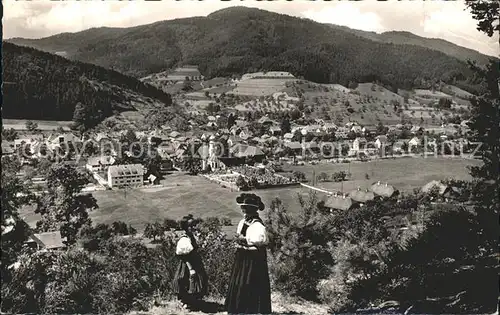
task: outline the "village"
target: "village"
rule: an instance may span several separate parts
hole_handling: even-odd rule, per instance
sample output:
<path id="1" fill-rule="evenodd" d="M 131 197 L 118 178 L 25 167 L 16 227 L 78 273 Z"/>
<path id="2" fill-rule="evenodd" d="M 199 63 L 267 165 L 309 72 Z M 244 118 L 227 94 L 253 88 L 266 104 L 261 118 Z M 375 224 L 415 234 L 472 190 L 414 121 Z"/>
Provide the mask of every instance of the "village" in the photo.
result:
<path id="1" fill-rule="evenodd" d="M 104 129 L 82 133 L 66 127 L 55 130 L 37 130 L 34 122 L 26 122 L 13 141 L 2 141 L 2 156 L 19 155 L 23 166 L 20 177 L 29 174 L 31 189 L 37 194 L 43 194 L 45 181 L 43 170 L 57 162 L 68 163 L 88 172 L 91 183 L 83 190 L 104 196 L 114 191 L 121 191 L 132 199 L 133 190 L 147 189 L 160 191 L 167 188 L 175 181 L 187 181 L 193 184 L 193 175 L 202 179 L 206 182 L 194 181 L 205 190 L 213 189 L 215 185 L 232 192 L 254 190 L 280 189 L 288 194 L 297 190 L 315 191 L 325 195 L 325 206 L 333 210 L 347 210 L 379 197 L 390 197 L 398 193 L 400 188 L 388 183 L 384 176 L 374 175 L 374 164 L 381 160 L 390 168 L 392 161 L 401 160 L 410 168 L 414 159 L 430 159 L 455 158 L 459 160 L 473 159 L 473 147 L 468 140 L 469 128 L 465 119 L 458 124 L 444 122 L 439 126 L 423 126 L 409 121 L 393 124 L 364 125 L 350 119 L 345 123 L 330 121 L 302 113 L 292 122 L 287 113 L 298 107 L 301 99 L 282 90 L 290 80 L 295 80 L 291 74 L 284 72 L 244 74 L 240 80 L 231 80 L 225 87 L 217 86 L 215 88 L 230 94 L 229 87 L 236 94 L 246 95 L 246 105 L 252 102 L 247 99 L 262 100 L 263 96 L 247 95 L 262 94 L 281 106 L 278 112 L 263 113 L 259 118 L 248 115 L 248 105 L 213 110 L 214 103 L 203 101 L 215 89 L 210 86 L 195 92 L 173 94 L 178 102 L 202 103 L 192 116 L 208 123 L 196 126 L 196 119 L 191 119 L 189 128 L 177 130 L 167 125 L 156 128 L 114 130 Z M 202 84 L 203 77 L 192 65 L 155 80 L 171 89 L 173 85 L 197 82 Z M 443 187 L 442 180 L 417 183 L 429 191 L 433 186 Z M 350 170 L 350 163 L 366 168 L 363 175 L 354 176 Z M 336 85 L 336 90 L 351 93 L 350 89 Z"/>
<path id="2" fill-rule="evenodd" d="M 88 3 L 6 3 L 5 31 L 2 46 L 2 297 L 1 314 L 223 314 L 498 314 L 498 235 L 500 135 L 498 33 L 499 4 L 488 0 L 422 4 L 414 3 L 368 4 L 356 2 L 302 4 L 248 3 L 175 2 L 102 4 Z"/>

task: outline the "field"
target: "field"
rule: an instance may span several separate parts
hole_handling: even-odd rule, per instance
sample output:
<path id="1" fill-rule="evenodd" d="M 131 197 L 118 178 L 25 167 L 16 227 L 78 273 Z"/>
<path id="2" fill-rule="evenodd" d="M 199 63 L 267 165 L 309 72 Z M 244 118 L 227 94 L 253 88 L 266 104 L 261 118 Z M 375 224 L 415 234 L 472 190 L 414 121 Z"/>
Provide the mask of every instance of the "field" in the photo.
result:
<path id="1" fill-rule="evenodd" d="M 262 96 L 271 95 L 277 92 L 283 91 L 286 87 L 286 83 L 296 81 L 296 79 L 249 79 L 237 83 L 237 87 L 231 91 L 231 94 L 244 95 L 258 96 Z"/>
<path id="2" fill-rule="evenodd" d="M 68 132 L 70 130 L 70 126 L 72 123 L 72 121 L 59 121 L 37 120 L 32 121 L 38 124 L 38 129 L 44 131 L 50 131 L 55 130 L 61 127 Z M 12 128 L 16 130 L 26 130 L 26 122 L 29 120 L 21 119 L 2 119 L 3 128 L 8 129 Z"/>
<path id="3" fill-rule="evenodd" d="M 453 95 L 459 98 L 467 100 L 472 97 L 474 95 L 457 87 L 452 85 L 447 85 L 443 87 L 442 91 L 448 94 Z"/>
<path id="4" fill-rule="evenodd" d="M 438 99 L 443 97 L 446 98 L 451 98 L 449 99 L 453 98 L 449 95 L 439 91 L 434 91 L 423 89 L 414 89 L 415 95 L 426 98 L 431 98 Z"/>
<path id="5" fill-rule="evenodd" d="M 356 89 L 361 95 L 365 96 L 369 96 L 374 98 L 377 100 L 389 102 L 395 100 L 403 104 L 404 98 L 397 94 L 392 92 L 381 86 L 375 84 L 369 83 L 360 83 Z"/>
<path id="6" fill-rule="evenodd" d="M 235 199 L 239 192 L 228 190 L 199 176 L 177 175 L 170 175 L 164 182 L 165 187 L 154 187 L 122 191 L 99 191 L 92 193 L 98 202 L 99 208 L 90 215 L 94 223 L 111 223 L 117 220 L 121 220 L 131 224 L 141 231 L 145 224 L 168 217 L 177 219 L 188 213 L 201 217 L 214 216 L 228 216 L 235 225 L 241 217 L 241 213 L 235 203 Z M 394 160 L 383 160 L 375 162 L 343 164 L 328 164 L 297 166 L 289 166 L 287 170 L 299 170 L 304 172 L 310 181 L 314 169 L 317 174 L 324 172 L 330 175 L 335 172 L 343 170 L 351 172 L 352 176 L 351 180 L 344 182 L 343 186 L 345 193 L 358 187 L 366 188 L 375 181 L 387 182 L 402 191 L 411 191 L 415 188 L 421 187 L 429 181 L 443 179 L 451 177 L 458 179 L 469 179 L 466 165 L 478 165 L 479 161 L 459 159 L 431 158 L 402 158 Z M 293 187 L 259 190 L 255 192 L 262 197 L 264 203 L 269 206 L 272 200 L 277 197 L 281 199 L 286 207 L 292 212 L 301 211 L 297 199 L 297 194 L 307 195 L 310 190 L 300 186 Z M 34 225 L 38 218 L 30 208 L 25 208 L 20 213 L 30 225 Z M 327 182 L 329 183 L 319 183 L 315 186 L 331 191 L 341 191 L 342 183 Z M 370 180 L 365 180 L 365 174 L 369 174 Z M 322 198 L 327 195 L 319 194 Z"/>
<path id="7" fill-rule="evenodd" d="M 329 191 L 340 191 L 342 187 L 344 192 L 348 192 L 358 187 L 362 188 L 367 188 L 376 181 L 386 182 L 400 190 L 410 192 L 415 188 L 421 187 L 425 184 L 433 180 L 440 180 L 448 178 L 452 178 L 465 180 L 470 179 L 467 168 L 468 165 L 479 165 L 481 161 L 456 158 L 428 157 L 427 158 L 419 157 L 413 158 L 409 157 L 368 162 L 363 162 L 335 164 L 325 164 L 298 166 L 290 166 L 285 170 L 296 170 L 304 172 L 308 180 L 312 179 L 313 170 L 317 176 L 319 173 L 324 172 L 331 176 L 334 172 L 343 171 L 352 173 L 351 180 L 342 183 L 329 182 L 323 183 L 318 182 L 316 186 Z M 366 178 L 367 173 L 369 177 L 368 181 Z"/>
<path id="8" fill-rule="evenodd" d="M 357 90 L 350 92 L 344 92 L 338 86 L 325 84 L 318 84 L 310 82 L 299 82 L 294 87 L 303 94 L 305 99 L 305 105 L 313 109 L 312 117 L 317 118 L 324 119 L 328 117 L 338 123 L 344 123 L 348 121 L 355 121 L 362 125 L 376 125 L 379 120 L 386 124 L 393 124 L 398 123 L 402 120 L 394 111 L 393 105 L 389 104 L 392 99 L 400 100 L 402 97 L 376 85 L 375 91 L 371 91 L 372 84 L 360 84 Z M 348 109 L 345 105 L 348 102 L 351 108 Z"/>
<path id="9" fill-rule="evenodd" d="M 272 101 L 266 100 L 262 101 L 256 100 L 252 102 L 247 102 L 233 106 L 237 111 L 244 112 L 251 111 L 251 112 L 259 110 L 260 111 L 269 111 L 273 112 L 288 111 L 294 109 L 296 106 L 286 101 Z"/>

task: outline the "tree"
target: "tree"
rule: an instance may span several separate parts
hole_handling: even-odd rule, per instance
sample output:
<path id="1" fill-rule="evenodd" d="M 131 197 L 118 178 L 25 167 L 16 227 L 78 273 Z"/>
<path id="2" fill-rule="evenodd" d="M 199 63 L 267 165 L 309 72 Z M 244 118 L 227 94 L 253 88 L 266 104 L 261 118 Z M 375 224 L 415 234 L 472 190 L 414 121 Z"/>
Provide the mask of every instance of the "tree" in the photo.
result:
<path id="1" fill-rule="evenodd" d="M 38 126 L 38 124 L 37 123 L 30 120 L 26 121 L 26 122 L 25 126 L 28 131 L 33 132 L 37 130 Z"/>
<path id="2" fill-rule="evenodd" d="M 155 242 L 158 240 L 157 238 L 163 239 L 165 235 L 166 230 L 164 225 L 158 222 L 156 222 L 152 224 L 148 223 L 145 228 L 143 235 L 148 238 Z"/>
<path id="3" fill-rule="evenodd" d="M 281 122 L 281 130 L 283 134 L 288 133 L 292 132 L 291 131 L 290 121 L 288 117 L 284 117 Z"/>
<path id="4" fill-rule="evenodd" d="M 244 191 L 249 189 L 249 186 L 246 180 L 240 174 L 237 179 L 235 183 L 237 187 Z"/>
<path id="5" fill-rule="evenodd" d="M 271 274 L 276 278 L 274 282 L 278 290 L 284 291 L 292 295 L 297 295 L 305 298 L 314 299 L 317 294 L 317 286 L 320 279 L 324 279 L 330 272 L 329 267 L 333 265 L 333 258 L 328 252 L 328 243 L 332 240 L 328 219 L 324 213 L 324 208 L 321 204 L 318 197 L 313 193 L 306 198 L 298 197 L 302 211 L 298 214 L 292 215 L 278 198 L 272 201 L 266 218 L 266 226 L 269 237 L 270 263 Z"/>
<path id="6" fill-rule="evenodd" d="M 356 89 L 359 85 L 358 83 L 353 81 L 349 81 L 348 86 L 348 88 L 352 90 Z"/>
<path id="7" fill-rule="evenodd" d="M 499 91 L 500 67 L 498 59 L 492 60 L 486 68 L 472 66 L 478 77 L 482 79 L 486 87 L 486 92 L 473 100 L 474 110 L 470 125 L 474 135 L 474 140 L 482 142 L 481 156 L 483 161 L 483 165 L 470 168 L 474 180 L 466 186 L 461 194 L 462 199 L 460 204 L 439 204 L 434 207 L 432 215 L 424 221 L 424 229 L 408 240 L 405 245 L 392 248 L 381 260 L 383 267 L 369 277 L 365 277 L 355 285 L 350 284 L 351 291 L 347 299 L 353 301 L 366 300 L 362 303 L 367 304 L 374 300 L 397 299 L 403 309 L 411 308 L 414 313 L 490 313 L 498 309 L 498 218 L 498 211 L 500 206 L 499 167 L 500 142 L 497 136 L 500 132 L 500 98 Z M 481 5 L 473 7 L 486 11 L 482 13 L 476 11 L 475 16 L 482 16 L 477 27 L 487 33 L 494 27 L 485 25 L 490 6 L 498 12 L 498 3 L 477 1 Z M 427 203 L 423 209 L 428 209 L 432 206 Z M 343 308 L 340 312 L 349 312 L 349 309 Z M 416 203 L 421 207 L 421 200 Z M 367 289 L 372 293 L 367 295 Z"/>
<path id="8" fill-rule="evenodd" d="M 186 92 L 194 90 L 193 89 L 192 82 L 191 82 L 188 77 L 184 82 L 183 85 L 182 90 Z"/>
<path id="9" fill-rule="evenodd" d="M 130 225 L 126 226 L 128 225 L 124 222 L 120 221 L 116 221 L 112 223 L 111 228 L 114 236 L 115 235 L 129 235 L 134 233 L 130 233 L 134 230 Z M 132 231 L 129 229 L 133 229 Z"/>
<path id="10" fill-rule="evenodd" d="M 1 228 L 1 246 L 2 250 L 1 261 L 1 270 L 2 282 L 10 280 L 10 270 L 7 268 L 12 264 L 17 261 L 18 256 L 22 253 L 22 249 L 25 241 L 28 235 L 29 227 L 20 217 L 19 212 L 22 206 L 32 203 L 34 200 L 28 189 L 16 175 L 20 169 L 21 165 L 16 157 L 10 157 L 6 156 L 1 158 L 1 187 L 2 191 L 1 196 L 2 201 L 1 206 L 2 219 Z"/>
<path id="11" fill-rule="evenodd" d="M 92 223 L 87 212 L 99 208 L 95 199 L 91 194 L 81 194 L 82 188 L 90 182 L 86 174 L 67 164 L 63 165 L 59 164 L 52 167 L 47 176 L 47 187 L 48 193 L 43 196 L 39 201 L 35 213 L 41 214 L 41 220 L 37 222 L 37 229 L 42 232 L 56 230 L 60 230 L 61 236 L 67 238 L 66 243 L 71 244 L 75 243 L 78 232 L 82 226 Z"/>
<path id="12" fill-rule="evenodd" d="M 328 176 L 325 172 L 321 172 L 321 173 L 317 175 L 317 181 L 322 182 L 326 181 L 330 178 Z"/>
<path id="13" fill-rule="evenodd" d="M 388 129 L 386 126 L 385 127 L 381 121 L 380 120 L 377 126 L 377 133 L 382 135 L 387 133 Z"/>
<path id="14" fill-rule="evenodd" d="M 438 104 L 438 108 L 443 109 L 450 109 L 452 104 L 452 103 L 451 99 L 445 98 L 440 98 Z"/>
<path id="15" fill-rule="evenodd" d="M 227 119 L 227 128 L 229 129 L 236 124 L 236 116 L 232 113 L 230 113 Z"/>
<path id="16" fill-rule="evenodd" d="M 87 109 L 88 107 L 84 105 L 80 102 L 78 102 L 75 107 L 73 115 L 73 120 L 77 125 L 78 126 L 82 126 L 86 127 L 90 117 L 89 118 L 89 113 Z"/>
<path id="17" fill-rule="evenodd" d="M 182 162 L 182 169 L 187 172 L 191 175 L 197 175 L 201 170 L 201 163 L 200 159 L 189 156 L 185 158 L 184 158 Z"/>
<path id="18" fill-rule="evenodd" d="M 499 9 L 500 5 L 498 1 L 478 0 L 466 0 L 466 5 L 470 10 L 473 15 L 473 18 L 478 21 L 477 30 L 485 33 L 491 38 L 496 31 L 497 35 L 500 30 L 500 25 L 498 19 L 499 13 Z"/>
<path id="19" fill-rule="evenodd" d="M 404 152 L 408 153 L 409 146 L 408 142 L 404 141 L 401 146 L 401 150 Z"/>
<path id="20" fill-rule="evenodd" d="M 483 165 L 471 167 L 471 175 L 478 181 L 474 191 L 475 210 L 478 216 L 478 222 L 482 228 L 482 235 L 486 254 L 493 255 L 498 249 L 498 231 L 497 227 L 498 213 L 500 206 L 500 162 L 500 142 L 498 136 L 500 132 L 500 61 L 496 59 L 490 59 L 490 63 L 483 69 L 471 63 L 471 67 L 482 81 L 486 89 L 484 94 L 472 100 L 473 108 L 473 116 L 469 125 L 473 133 L 473 139 L 482 143 L 481 154 Z M 498 32 L 499 26 L 498 18 L 500 5 L 498 1 L 473 1 L 467 0 L 466 4 L 478 22 L 477 28 L 492 38 L 494 30 Z"/>
<path id="21" fill-rule="evenodd" d="M 300 171 L 294 171 L 292 175 L 295 180 L 300 182 L 304 182 L 306 181 L 306 177 L 304 173 Z"/>
<path id="22" fill-rule="evenodd" d="M 165 231 L 169 231 L 173 229 L 178 229 L 179 227 L 179 223 L 175 220 L 167 218 L 165 218 L 163 222 L 163 226 L 165 230 Z"/>
<path id="23" fill-rule="evenodd" d="M 207 105 L 206 109 L 208 113 L 213 114 L 218 113 L 220 110 L 220 105 L 212 102 Z"/>

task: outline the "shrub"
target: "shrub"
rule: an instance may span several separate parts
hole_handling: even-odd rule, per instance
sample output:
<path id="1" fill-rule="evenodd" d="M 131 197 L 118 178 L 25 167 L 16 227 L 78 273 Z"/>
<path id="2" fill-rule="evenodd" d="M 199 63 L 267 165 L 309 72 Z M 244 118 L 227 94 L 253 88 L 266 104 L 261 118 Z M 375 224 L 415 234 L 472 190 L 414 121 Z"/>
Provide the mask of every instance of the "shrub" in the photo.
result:
<path id="1" fill-rule="evenodd" d="M 332 174 L 332 180 L 336 182 L 340 182 L 345 181 L 348 175 L 347 172 L 343 171 L 338 171 L 340 172 L 334 172 L 336 173 Z"/>
<path id="2" fill-rule="evenodd" d="M 329 179 L 327 174 L 323 172 L 321 173 L 317 176 L 317 180 L 321 182 L 328 181 L 328 179 Z"/>
<path id="3" fill-rule="evenodd" d="M 299 195 L 299 201 L 303 210 L 297 215 L 290 215 L 279 199 L 274 199 L 267 214 L 266 223 L 270 240 L 270 273 L 272 277 L 273 287 L 279 291 L 289 294 L 315 300 L 317 296 L 317 285 L 320 279 L 325 278 L 329 272 L 328 268 L 333 264 L 333 259 L 328 250 L 328 243 L 331 239 L 331 234 L 328 225 L 328 218 L 324 213 L 324 209 L 314 193 L 306 201 Z"/>
<path id="4" fill-rule="evenodd" d="M 249 190 L 249 186 L 247 182 L 243 177 L 244 176 L 238 176 L 238 177 L 235 184 L 237 185 L 237 187 L 244 191 L 247 190 Z"/>
<path id="5" fill-rule="evenodd" d="M 294 179 L 300 182 L 302 182 L 306 181 L 306 177 L 304 173 L 300 171 L 294 171 L 292 175 Z"/>
<path id="6" fill-rule="evenodd" d="M 147 248 L 138 241 L 112 238 L 104 242 L 97 252 L 92 253 L 86 250 L 75 248 L 59 252 L 40 252 L 23 256 L 18 267 L 13 273 L 13 280 L 6 284 L 2 282 L 2 311 L 17 313 L 121 313 L 134 309 L 145 310 L 149 308 L 152 297 L 157 294 L 167 297 L 171 291 L 171 283 L 176 265 L 173 242 L 165 242 L 153 249 Z"/>

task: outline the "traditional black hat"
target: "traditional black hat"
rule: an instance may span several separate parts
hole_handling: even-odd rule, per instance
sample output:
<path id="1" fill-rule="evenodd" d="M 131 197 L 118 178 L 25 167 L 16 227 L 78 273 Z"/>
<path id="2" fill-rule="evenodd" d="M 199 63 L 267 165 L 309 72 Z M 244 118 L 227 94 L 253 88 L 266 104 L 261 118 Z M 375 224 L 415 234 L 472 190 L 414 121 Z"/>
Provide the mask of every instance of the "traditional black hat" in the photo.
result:
<path id="1" fill-rule="evenodd" d="M 192 214 L 189 214 L 185 216 L 179 221 L 179 225 L 181 229 L 186 229 L 187 227 L 196 225 L 196 223 L 197 223 Z"/>
<path id="2" fill-rule="evenodd" d="M 260 211 L 264 210 L 265 207 L 260 197 L 254 194 L 242 193 L 236 199 L 237 204 L 241 206 L 251 206 L 257 208 L 256 210 Z"/>

